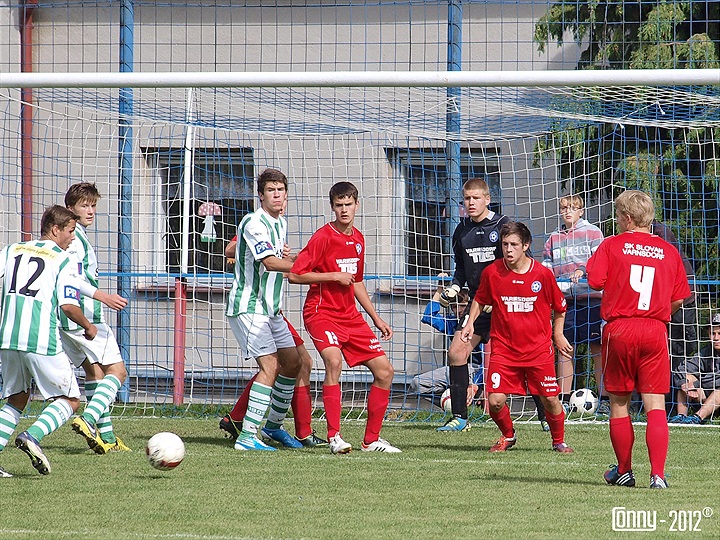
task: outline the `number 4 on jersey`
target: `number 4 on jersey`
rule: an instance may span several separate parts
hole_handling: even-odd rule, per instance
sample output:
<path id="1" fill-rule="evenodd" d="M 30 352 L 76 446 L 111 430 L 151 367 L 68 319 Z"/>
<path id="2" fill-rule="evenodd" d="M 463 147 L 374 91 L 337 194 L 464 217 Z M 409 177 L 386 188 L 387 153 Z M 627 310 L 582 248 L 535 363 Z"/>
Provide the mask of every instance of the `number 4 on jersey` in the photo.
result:
<path id="1" fill-rule="evenodd" d="M 639 294 L 638 305 L 638 310 L 642 311 L 646 311 L 650 309 L 650 304 L 655 273 L 655 267 L 636 265 L 631 265 L 630 272 L 630 287 Z"/>

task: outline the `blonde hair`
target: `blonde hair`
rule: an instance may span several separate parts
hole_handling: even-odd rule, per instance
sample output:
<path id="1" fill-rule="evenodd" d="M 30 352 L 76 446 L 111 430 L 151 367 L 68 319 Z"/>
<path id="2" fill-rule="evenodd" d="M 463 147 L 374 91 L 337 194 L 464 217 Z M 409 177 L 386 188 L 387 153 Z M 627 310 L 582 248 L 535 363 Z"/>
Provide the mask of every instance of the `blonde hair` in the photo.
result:
<path id="1" fill-rule="evenodd" d="M 653 202 L 650 196 L 643 192 L 638 190 L 626 190 L 615 199 L 615 205 L 618 212 L 631 218 L 633 222 L 636 226 L 645 228 L 650 226 L 655 216 L 655 210 Z"/>
<path id="2" fill-rule="evenodd" d="M 464 183 L 463 188 L 463 193 L 464 193 L 470 190 L 477 190 L 481 191 L 483 195 L 490 195 L 489 188 L 485 180 L 480 178 L 471 178 Z"/>
<path id="3" fill-rule="evenodd" d="M 564 202 L 570 206 L 575 206 L 579 209 L 584 209 L 584 202 L 583 198 L 579 195 L 575 194 L 570 194 L 572 195 L 567 195 L 560 198 L 559 202 L 559 206 L 562 206 Z"/>

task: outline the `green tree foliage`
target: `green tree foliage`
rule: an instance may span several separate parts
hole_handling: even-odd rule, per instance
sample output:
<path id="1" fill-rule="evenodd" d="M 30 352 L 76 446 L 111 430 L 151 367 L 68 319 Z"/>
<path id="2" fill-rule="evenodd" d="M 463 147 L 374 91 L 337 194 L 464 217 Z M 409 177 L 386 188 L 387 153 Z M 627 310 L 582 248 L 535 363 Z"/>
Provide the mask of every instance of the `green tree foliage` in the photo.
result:
<path id="1" fill-rule="evenodd" d="M 614 188 L 640 188 L 654 195 L 660 215 L 672 227 L 689 257 L 693 260 L 698 277 L 716 280 L 720 277 L 720 255 L 718 247 L 718 194 L 720 174 L 720 129 L 687 127 L 670 129 L 623 121 L 624 116 L 640 114 L 647 118 L 676 113 L 672 101 L 664 105 L 655 98 L 636 90 L 633 97 L 619 96 L 615 101 L 622 104 L 614 112 L 618 120 L 612 123 L 561 119 L 554 121 L 551 131 L 537 147 L 537 160 L 551 158 L 556 160 L 564 186 L 612 197 Z M 582 49 L 577 69 L 651 69 L 720 68 L 720 2 L 592 1 L 586 2 L 562 0 L 554 3 L 536 25 L 534 38 L 541 53 L 551 41 L 562 47 L 568 34 Z M 561 103 L 561 108 L 575 113 L 608 115 L 611 106 L 586 89 L 578 89 L 572 102 Z M 692 88 L 717 100 L 719 88 Z M 691 117 L 703 113 L 690 109 L 677 112 Z"/>

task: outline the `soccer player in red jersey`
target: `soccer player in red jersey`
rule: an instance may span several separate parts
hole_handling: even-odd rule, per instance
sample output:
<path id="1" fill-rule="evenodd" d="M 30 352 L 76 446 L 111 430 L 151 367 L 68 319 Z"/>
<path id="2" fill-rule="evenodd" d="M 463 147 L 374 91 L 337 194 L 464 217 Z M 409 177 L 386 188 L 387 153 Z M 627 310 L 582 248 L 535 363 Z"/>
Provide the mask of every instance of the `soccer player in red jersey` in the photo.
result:
<path id="1" fill-rule="evenodd" d="M 640 393 L 647 416 L 646 440 L 651 468 L 651 488 L 667 488 L 664 472 L 669 443 L 669 435 L 665 407 L 665 396 L 670 390 L 670 367 L 667 326 L 672 315 L 691 294 L 683 262 L 677 249 L 649 231 L 655 214 L 652 199 L 641 191 L 627 190 L 615 200 L 617 226 L 620 234 L 604 240 L 586 265 L 589 287 L 604 291 L 600 314 L 606 322 L 602 338 L 602 356 L 605 385 L 610 397 L 610 438 L 618 463 L 605 473 L 605 480 L 610 484 L 632 487 L 635 483 L 631 462 L 634 432 L 629 413 L 630 394 L 635 389 Z"/>
<path id="2" fill-rule="evenodd" d="M 508 394 L 526 395 L 526 387 L 533 395 L 539 395 L 546 410 L 546 416 L 552 438 L 552 450 L 562 453 L 572 453 L 573 449 L 564 442 L 564 410 L 558 397 L 559 389 L 556 376 L 553 339 L 560 354 L 571 359 L 573 348 L 563 333 L 566 308 L 566 302 L 552 272 L 527 255 L 532 239 L 528 226 L 518 222 L 509 222 L 502 226 L 500 235 L 503 257 L 484 270 L 466 322 L 461 332 L 461 338 L 468 342 L 472 337 L 474 321 L 482 311 L 492 311 L 490 334 L 492 345 L 486 379 L 490 414 L 503 435 L 491 448 L 490 452 L 503 452 L 516 444 L 516 434 L 506 401 Z"/>
<path id="3" fill-rule="evenodd" d="M 376 312 L 363 282 L 365 243 L 363 235 L 353 225 L 358 205 L 358 189 L 351 182 L 337 182 L 330 190 L 330 203 L 336 219 L 318 229 L 298 256 L 289 275 L 290 282 L 310 285 L 303 309 L 305 327 L 324 361 L 325 373 L 323 396 L 331 452 L 335 454 L 349 453 L 353 447 L 340 437 L 341 393 L 339 382 L 343 358 L 350 367 L 364 365 L 372 372 L 374 379 L 368 395 L 368 414 L 362 451 L 401 452 L 379 436 L 388 403 L 394 370 L 383 350 L 379 340 L 357 309 L 356 299 L 371 318 L 385 341 L 392 337 L 392 329 Z"/>

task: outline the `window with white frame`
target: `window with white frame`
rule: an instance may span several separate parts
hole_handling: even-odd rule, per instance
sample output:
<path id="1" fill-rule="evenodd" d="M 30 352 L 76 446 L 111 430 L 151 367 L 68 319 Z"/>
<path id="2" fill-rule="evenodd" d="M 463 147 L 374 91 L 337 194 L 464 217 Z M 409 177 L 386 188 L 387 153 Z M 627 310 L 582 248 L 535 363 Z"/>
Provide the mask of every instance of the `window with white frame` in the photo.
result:
<path id="1" fill-rule="evenodd" d="M 251 148 L 195 148 L 192 153 L 192 165 L 191 169 L 187 253 L 189 274 L 198 275 L 227 272 L 227 263 L 224 253 L 225 246 L 236 234 L 237 225 L 245 214 L 253 211 L 256 198 L 254 184 L 254 167 L 253 152 Z M 146 148 L 144 152 L 148 165 L 155 170 L 164 222 L 161 232 L 164 236 L 161 246 L 167 256 L 157 259 L 165 261 L 165 273 L 180 274 L 183 256 L 182 236 L 185 211 L 184 192 L 185 158 L 190 155 L 184 148 Z"/>
<path id="2" fill-rule="evenodd" d="M 405 216 L 403 225 L 405 270 L 406 276 L 436 276 L 441 272 L 453 273 L 451 238 L 458 216 L 463 214 L 462 208 L 451 209 L 451 200 L 462 201 L 462 193 L 455 192 L 470 178 L 483 178 L 488 184 L 491 196 L 490 210 L 501 213 L 500 196 L 500 157 L 497 148 L 465 148 L 460 150 L 460 186 L 452 186 L 448 176 L 447 155 L 444 148 L 416 148 L 400 149 L 385 149 L 396 175 L 404 184 Z"/>

